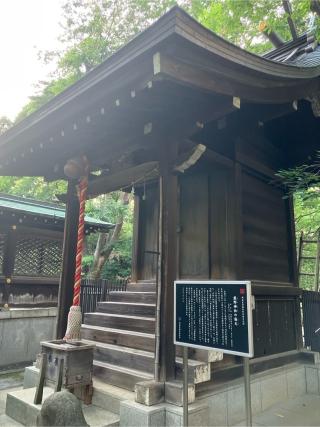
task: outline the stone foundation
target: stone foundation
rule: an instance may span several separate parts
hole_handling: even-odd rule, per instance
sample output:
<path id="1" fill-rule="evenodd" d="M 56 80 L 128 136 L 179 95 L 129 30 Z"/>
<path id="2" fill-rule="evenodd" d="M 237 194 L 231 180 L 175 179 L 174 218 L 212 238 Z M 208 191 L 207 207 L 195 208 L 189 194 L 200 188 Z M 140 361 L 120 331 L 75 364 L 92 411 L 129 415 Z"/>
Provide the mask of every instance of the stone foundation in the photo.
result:
<path id="1" fill-rule="evenodd" d="M 309 364 L 299 363 L 293 363 L 265 371 L 251 376 L 252 409 L 254 416 L 278 403 L 307 394 L 320 394 L 320 363 Z M 245 420 L 244 386 L 242 378 L 215 386 L 213 381 L 210 391 L 203 392 L 196 398 L 196 402 L 189 405 L 189 426 L 229 426 L 240 423 Z M 166 426 L 174 427 L 183 425 L 182 408 L 166 403 L 161 403 L 151 406 L 140 404 L 133 401 L 133 394 L 116 387 L 112 387 L 117 393 L 117 411 L 120 415 L 120 427 L 138 426 L 145 427 L 153 427 Z M 98 389 L 93 396 L 93 400 L 98 399 L 100 404 L 107 410 L 116 412 L 114 403 L 110 399 L 113 392 L 103 395 Z M 37 378 L 37 369 L 32 367 L 26 369 L 25 378 L 25 387 L 33 387 Z M 132 400 L 128 400 L 128 393 L 132 396 Z"/>

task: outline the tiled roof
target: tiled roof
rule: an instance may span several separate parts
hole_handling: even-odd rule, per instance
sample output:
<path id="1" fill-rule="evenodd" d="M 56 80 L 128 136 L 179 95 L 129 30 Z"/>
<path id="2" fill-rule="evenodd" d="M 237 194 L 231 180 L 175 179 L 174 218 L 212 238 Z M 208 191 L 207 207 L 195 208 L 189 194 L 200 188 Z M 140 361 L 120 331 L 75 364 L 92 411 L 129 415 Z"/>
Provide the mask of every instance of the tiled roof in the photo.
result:
<path id="1" fill-rule="evenodd" d="M 65 215 L 65 209 L 61 206 L 55 203 L 50 203 L 32 199 L 4 194 L 0 194 L 0 210 L 9 210 L 23 213 L 31 215 L 35 215 L 39 217 L 44 217 L 57 220 L 64 221 Z M 86 225 L 91 229 L 105 231 L 113 226 L 112 224 L 93 218 L 87 215 L 85 218 Z"/>

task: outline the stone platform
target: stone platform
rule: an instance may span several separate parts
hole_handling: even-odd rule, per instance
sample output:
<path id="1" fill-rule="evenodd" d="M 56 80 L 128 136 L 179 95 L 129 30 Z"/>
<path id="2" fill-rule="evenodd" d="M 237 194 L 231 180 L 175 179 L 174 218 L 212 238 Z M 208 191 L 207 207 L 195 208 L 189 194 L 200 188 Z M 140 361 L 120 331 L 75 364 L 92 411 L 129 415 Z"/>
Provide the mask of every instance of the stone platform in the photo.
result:
<path id="1" fill-rule="evenodd" d="M 105 419 L 107 423 L 97 424 L 91 421 L 91 425 L 118 425 L 122 427 L 137 426 L 142 427 L 183 426 L 182 408 L 166 402 L 148 406 L 136 402 L 134 393 L 118 387 L 107 384 L 94 378 L 93 406 L 85 408 L 84 414 L 96 413 L 96 420 L 102 414 L 100 420 Z M 276 368 L 253 374 L 251 378 L 252 404 L 253 416 L 257 417 L 263 414 L 275 405 L 281 405 L 291 401 L 313 395 L 316 402 L 320 397 L 320 365 L 318 357 L 314 357 L 309 363 L 292 363 Z M 245 418 L 245 410 L 243 378 L 222 383 L 213 383 L 205 391 L 201 390 L 195 403 L 189 404 L 189 415 L 190 425 L 197 426 L 232 426 L 243 422 Z M 33 413 L 34 407 L 32 400 L 34 395 L 34 387 L 37 381 L 38 371 L 35 367 L 26 368 L 23 387 L 31 389 L 8 394 L 7 415 L 14 416 L 13 406 L 24 414 Z M 24 410 L 20 410 L 19 406 L 23 400 Z M 26 393 L 30 393 L 32 398 L 26 398 Z M 52 393 L 51 389 L 46 389 L 46 393 Z M 29 417 L 36 418 L 34 414 Z M 19 418 L 19 423 L 24 420 Z M 24 419 L 30 416 L 24 415 Z"/>

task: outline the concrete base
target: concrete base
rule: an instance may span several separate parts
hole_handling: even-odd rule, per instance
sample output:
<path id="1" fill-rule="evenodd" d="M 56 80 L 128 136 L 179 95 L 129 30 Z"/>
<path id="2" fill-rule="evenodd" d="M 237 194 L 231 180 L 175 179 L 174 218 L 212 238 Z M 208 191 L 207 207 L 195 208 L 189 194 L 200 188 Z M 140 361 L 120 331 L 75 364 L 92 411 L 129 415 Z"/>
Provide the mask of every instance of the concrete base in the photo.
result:
<path id="1" fill-rule="evenodd" d="M 273 406 L 268 410 L 261 413 L 253 417 L 253 426 L 263 426 L 267 427 L 274 426 L 280 427 L 281 426 L 305 426 L 319 426 L 320 414 L 320 396 L 317 396 L 308 394 L 278 404 Z M 246 422 L 238 423 L 237 426 L 246 426 Z"/>
<path id="2" fill-rule="evenodd" d="M 176 406 L 168 404 L 167 403 L 156 405 L 149 407 L 133 402 L 123 401 L 120 406 L 120 427 L 161 427 L 166 426 L 170 427 L 183 426 L 183 409 Z M 208 426 L 208 407 L 204 404 L 195 403 L 189 406 L 189 426 Z"/>
<path id="3" fill-rule="evenodd" d="M 301 364 L 294 364 L 270 370 L 263 373 L 257 374 L 251 376 L 252 415 L 259 414 L 274 405 L 296 397 L 305 395 L 307 389 L 306 374 L 306 366 Z M 232 426 L 245 420 L 245 401 L 243 379 L 223 384 L 197 398 L 197 402 L 201 402 L 207 405 L 209 409 L 209 426 Z"/>
<path id="4" fill-rule="evenodd" d="M 284 366 L 259 373 L 251 376 L 252 409 L 255 416 L 269 409 L 274 405 L 309 394 L 320 395 L 320 364 L 311 364 L 293 363 Z M 182 408 L 172 405 L 167 402 L 149 406 L 144 405 L 134 402 L 134 393 L 104 383 L 94 379 L 94 388 L 93 403 L 104 409 L 110 409 L 114 412 L 120 414 L 120 425 L 124 427 L 131 426 L 170 426 L 181 425 L 182 415 Z M 243 378 L 236 380 L 218 384 L 210 383 L 207 390 L 198 391 L 196 403 L 190 405 L 190 415 L 193 425 L 199 425 L 197 420 L 202 420 L 200 425 L 219 426 L 229 426 L 244 422 L 245 416 L 245 404 Z M 36 384 L 37 370 L 32 367 L 26 369 L 25 386 L 30 386 Z M 178 393 L 181 397 L 180 404 L 182 404 L 182 384 L 177 382 L 178 386 Z M 168 400 L 168 387 L 165 391 Z M 177 388 L 175 394 L 175 404 L 177 404 L 176 394 Z"/>
<path id="5" fill-rule="evenodd" d="M 41 409 L 41 405 L 34 405 L 33 401 L 36 388 L 29 388 L 8 393 L 6 404 L 6 415 L 18 422 L 26 426 L 35 426 L 37 417 Z M 88 406 L 83 404 L 83 410 L 86 421 L 91 426 L 115 427 L 119 425 L 119 416 L 113 413 L 93 405 Z M 52 389 L 46 386 L 43 391 L 43 401 L 53 393 Z"/>

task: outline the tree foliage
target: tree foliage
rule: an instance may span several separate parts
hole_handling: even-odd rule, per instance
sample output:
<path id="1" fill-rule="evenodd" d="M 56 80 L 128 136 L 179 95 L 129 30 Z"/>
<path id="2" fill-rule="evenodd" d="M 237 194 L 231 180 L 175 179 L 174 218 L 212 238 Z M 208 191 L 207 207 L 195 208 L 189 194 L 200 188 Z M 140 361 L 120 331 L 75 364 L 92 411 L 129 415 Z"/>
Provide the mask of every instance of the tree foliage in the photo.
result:
<path id="1" fill-rule="evenodd" d="M 257 53 L 265 51 L 272 47 L 269 41 L 258 30 L 260 20 L 266 22 L 269 30 L 274 30 L 285 40 L 289 40 L 291 36 L 286 20 L 287 16 L 283 7 L 282 0 L 177 0 L 67 0 L 63 6 L 63 14 L 62 31 L 60 38 L 63 47 L 60 51 L 42 52 L 40 56 L 44 62 L 55 61 L 56 70 L 47 82 L 39 82 L 38 87 L 38 93 L 31 98 L 29 102 L 18 115 L 17 120 L 22 119 L 46 103 L 50 99 L 65 89 L 99 64 L 176 4 L 180 5 L 204 25 L 226 39 L 242 47 Z M 310 9 L 310 0 L 291 0 L 292 14 L 299 35 L 310 27 L 310 20 L 313 15 Z"/>
<path id="2" fill-rule="evenodd" d="M 262 21 L 266 23 L 269 30 L 276 31 L 283 40 L 287 41 L 292 38 L 287 21 L 287 16 L 284 10 L 282 0 L 243 0 L 239 1 L 229 0 L 220 0 L 210 2 L 209 6 L 200 11 L 198 19 L 206 26 L 224 38 L 248 50 L 258 53 L 264 52 L 272 48 L 271 44 L 265 36 L 259 33 L 259 23 Z M 292 17 L 295 23 L 299 35 L 305 32 L 308 28 L 312 13 L 310 10 L 310 0 L 291 0 L 292 12 Z"/>
<path id="3" fill-rule="evenodd" d="M 102 234 L 89 236 L 87 240 L 84 261 L 85 269 L 90 277 L 96 278 L 101 277 L 106 278 L 117 277 L 126 278 L 130 276 L 131 268 L 132 236 L 133 201 L 131 196 L 125 193 L 118 192 L 114 192 L 109 194 L 103 195 L 87 202 L 86 207 L 86 213 L 96 218 L 115 224 L 115 228 L 110 231 L 107 235 Z"/>

